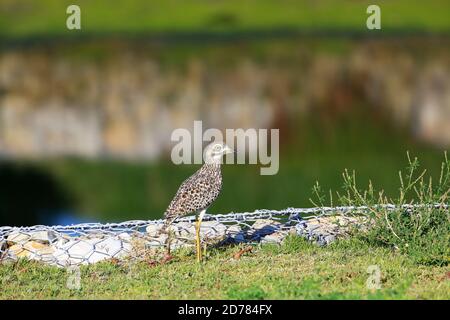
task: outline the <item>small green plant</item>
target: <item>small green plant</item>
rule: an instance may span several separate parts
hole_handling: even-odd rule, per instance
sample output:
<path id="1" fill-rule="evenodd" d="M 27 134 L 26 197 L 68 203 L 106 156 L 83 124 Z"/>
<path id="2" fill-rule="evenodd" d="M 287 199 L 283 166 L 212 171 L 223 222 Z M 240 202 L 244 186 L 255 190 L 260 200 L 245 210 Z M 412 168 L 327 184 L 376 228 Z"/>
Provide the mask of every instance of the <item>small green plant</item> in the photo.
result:
<path id="1" fill-rule="evenodd" d="M 427 176 L 427 170 L 420 170 L 420 164 L 417 158 L 412 159 L 408 153 L 408 165 L 405 171 L 399 171 L 400 184 L 398 197 L 387 197 L 382 190 L 377 191 L 370 180 L 367 189 L 362 190 L 357 187 L 356 176 L 355 172 L 343 171 L 343 191 L 336 192 L 338 204 L 348 206 L 369 206 L 369 211 L 368 215 L 370 228 L 364 232 L 358 232 L 358 236 L 372 244 L 391 247 L 412 257 L 419 264 L 448 265 L 450 258 L 450 216 L 448 205 L 450 186 L 450 162 L 446 153 L 441 168 L 439 179 L 434 183 L 431 176 Z M 326 199 L 320 186 L 317 182 L 313 189 L 313 193 L 318 200 L 312 204 L 323 206 Z M 421 207 L 409 210 L 404 206 L 417 204 Z M 381 205 L 394 204 L 396 206 L 393 210 Z M 330 202 L 332 203 L 332 196 L 330 192 Z"/>

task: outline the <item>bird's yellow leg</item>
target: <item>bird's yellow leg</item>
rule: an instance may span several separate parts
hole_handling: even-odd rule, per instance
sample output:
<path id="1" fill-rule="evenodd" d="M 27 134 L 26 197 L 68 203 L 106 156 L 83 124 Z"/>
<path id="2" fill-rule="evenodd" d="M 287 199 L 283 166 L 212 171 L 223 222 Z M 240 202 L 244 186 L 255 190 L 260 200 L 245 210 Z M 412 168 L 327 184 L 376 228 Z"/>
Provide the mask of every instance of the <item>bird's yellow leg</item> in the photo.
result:
<path id="1" fill-rule="evenodd" d="M 196 226 L 196 238 L 197 256 L 197 260 L 199 263 L 202 259 L 201 241 L 200 236 L 201 223 L 206 210 L 202 210 L 199 215 L 197 219 Z"/>
<path id="2" fill-rule="evenodd" d="M 201 220 L 197 219 L 196 224 L 196 250 L 197 262 L 200 262 L 201 260 L 201 253 L 200 236 L 200 221 Z"/>

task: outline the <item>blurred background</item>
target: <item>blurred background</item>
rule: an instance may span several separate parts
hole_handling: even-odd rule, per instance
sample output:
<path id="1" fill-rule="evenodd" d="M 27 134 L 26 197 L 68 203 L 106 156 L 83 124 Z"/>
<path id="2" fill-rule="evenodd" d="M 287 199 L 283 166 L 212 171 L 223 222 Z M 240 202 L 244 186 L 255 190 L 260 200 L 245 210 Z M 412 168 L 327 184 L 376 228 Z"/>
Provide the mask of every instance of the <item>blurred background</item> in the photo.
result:
<path id="1" fill-rule="evenodd" d="M 342 171 L 346 168 L 357 171 L 361 187 L 370 180 L 390 196 L 398 190 L 398 171 L 407 165 L 406 151 L 418 157 L 434 176 L 438 174 L 444 152 L 450 145 L 450 2 L 446 0 L 413 1 L 409 0 L 364 1 L 322 0 L 114 0 L 65 1 L 61 0 L 0 0 L 0 225 L 64 224 L 93 221 L 107 222 L 160 218 L 181 182 L 197 169 L 198 165 L 175 165 L 170 161 L 171 131 L 176 128 L 192 129 L 194 120 L 203 120 L 203 128 L 280 128 L 280 170 L 276 176 L 260 176 L 258 165 L 227 165 L 223 167 L 224 183 L 222 194 L 209 211 L 213 213 L 296 206 L 311 206 L 312 188 L 317 179 L 325 190 L 340 190 Z M 66 7 L 75 3 L 81 7 L 81 30 L 66 30 Z M 366 29 L 367 6 L 374 3 L 381 7 L 381 30 Z"/>

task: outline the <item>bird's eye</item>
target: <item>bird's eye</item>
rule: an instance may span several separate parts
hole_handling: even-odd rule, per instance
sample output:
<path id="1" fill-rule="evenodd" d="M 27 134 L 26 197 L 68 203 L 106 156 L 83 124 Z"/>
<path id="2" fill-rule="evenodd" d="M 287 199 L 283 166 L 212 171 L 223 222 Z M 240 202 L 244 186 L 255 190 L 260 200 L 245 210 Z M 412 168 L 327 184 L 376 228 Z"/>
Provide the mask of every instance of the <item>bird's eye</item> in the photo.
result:
<path id="1" fill-rule="evenodd" d="M 217 145 L 214 147 L 214 151 L 220 151 L 221 150 L 221 146 L 219 145 Z"/>

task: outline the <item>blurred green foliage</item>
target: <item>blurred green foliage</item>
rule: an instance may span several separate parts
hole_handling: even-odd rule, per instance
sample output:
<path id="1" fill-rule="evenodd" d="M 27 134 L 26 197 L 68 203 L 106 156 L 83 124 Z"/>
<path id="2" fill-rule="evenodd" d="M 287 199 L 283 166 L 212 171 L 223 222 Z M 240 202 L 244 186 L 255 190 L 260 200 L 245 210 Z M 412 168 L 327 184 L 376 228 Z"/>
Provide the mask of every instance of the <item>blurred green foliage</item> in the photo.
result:
<path id="1" fill-rule="evenodd" d="M 36 37 L 76 37 L 90 35 L 103 35 L 120 34 L 124 35 L 143 34 L 187 34 L 191 33 L 222 34 L 264 32 L 343 32 L 366 33 L 367 6 L 374 2 L 366 0 L 358 1 L 326 0 L 315 1 L 299 0 L 218 0 L 214 1 L 204 0 L 154 0 L 150 1 L 142 0 L 80 0 L 75 2 L 67 0 L 0 0 L 0 37 L 8 39 L 24 39 Z M 450 10 L 450 2 L 443 0 L 416 1 L 406 0 L 383 0 L 375 2 L 381 7 L 383 32 L 449 32 L 450 25 L 448 17 Z M 66 7 L 71 4 L 78 4 L 82 12 L 82 32 L 74 32 L 66 29 Z"/>
<path id="2" fill-rule="evenodd" d="M 362 118 L 357 121 L 339 121 L 325 136 L 318 125 L 306 120 L 302 123 L 304 136 L 296 136 L 296 143 L 282 146 L 280 157 L 280 169 L 277 175 L 261 176 L 258 165 L 223 165 L 224 185 L 221 195 L 209 210 L 210 213 L 220 213 L 250 211 L 261 208 L 312 207 L 313 185 L 318 179 L 324 190 L 340 190 L 342 183 L 342 173 L 345 168 L 357 170 L 360 184 L 366 185 L 369 179 L 380 189 L 384 189 L 387 195 L 394 195 L 398 193 L 398 171 L 407 164 L 406 150 L 418 156 L 431 175 L 435 177 L 439 175 L 442 153 L 434 149 L 418 145 L 405 137 L 394 129 L 383 128 Z M 89 218 L 100 221 L 119 221 L 133 219 L 148 219 L 161 218 L 166 208 L 181 182 L 197 170 L 199 165 L 173 165 L 168 157 L 159 163 L 108 161 L 95 161 L 76 159 L 41 161 L 34 164 L 56 179 L 70 195 L 76 205 L 75 209 Z"/>

